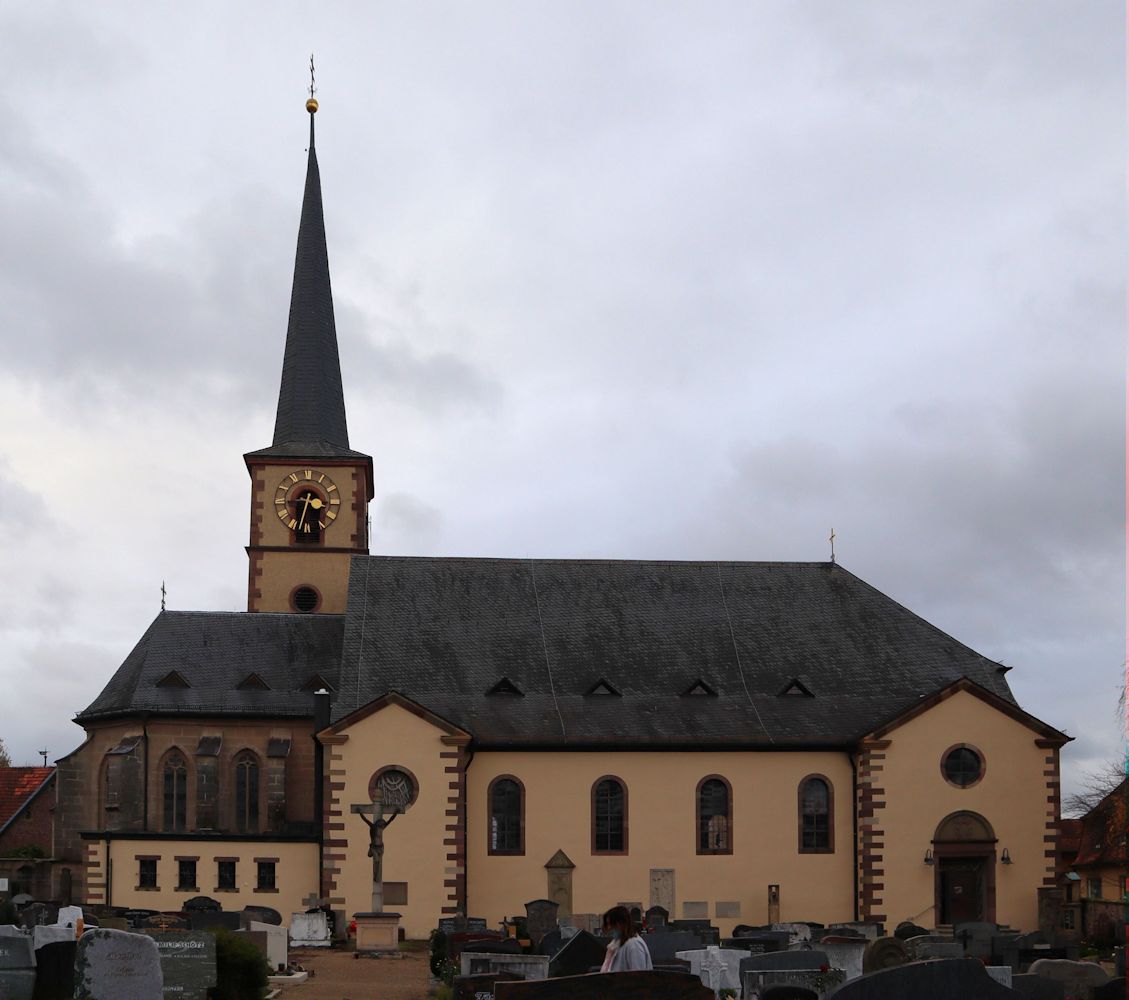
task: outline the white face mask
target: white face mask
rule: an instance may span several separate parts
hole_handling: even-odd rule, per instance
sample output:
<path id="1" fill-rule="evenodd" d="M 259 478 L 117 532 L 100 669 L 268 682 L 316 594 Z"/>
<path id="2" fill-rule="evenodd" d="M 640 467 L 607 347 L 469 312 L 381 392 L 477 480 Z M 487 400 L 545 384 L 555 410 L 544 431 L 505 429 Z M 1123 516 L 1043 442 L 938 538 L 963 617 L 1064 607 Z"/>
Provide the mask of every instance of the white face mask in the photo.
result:
<path id="1" fill-rule="evenodd" d="M 609 931 L 610 936 L 613 941 L 619 941 L 622 937 L 622 932 L 618 928 L 614 928 Z"/>

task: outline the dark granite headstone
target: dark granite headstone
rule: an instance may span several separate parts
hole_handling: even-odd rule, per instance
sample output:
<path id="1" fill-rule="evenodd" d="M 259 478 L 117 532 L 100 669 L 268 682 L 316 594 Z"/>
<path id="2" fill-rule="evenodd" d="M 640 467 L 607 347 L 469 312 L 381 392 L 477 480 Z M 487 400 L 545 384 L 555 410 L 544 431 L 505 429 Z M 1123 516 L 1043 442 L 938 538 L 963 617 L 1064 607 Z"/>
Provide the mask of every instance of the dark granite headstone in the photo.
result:
<path id="1" fill-rule="evenodd" d="M 831 936 L 841 938 L 854 938 L 866 940 L 866 935 L 856 928 L 844 926 L 833 926 L 825 929 L 820 939 Z"/>
<path id="2" fill-rule="evenodd" d="M 867 973 L 903 965 L 909 961 L 909 956 L 904 943 L 900 939 L 889 937 L 883 937 L 871 942 L 867 947 L 863 957 L 863 972 Z"/>
<path id="3" fill-rule="evenodd" d="M 453 981 L 453 994 L 454 1000 L 494 1000 L 496 983 L 503 981 L 509 982 L 522 980 L 522 976 L 506 971 L 491 972 L 465 976 L 456 976 Z"/>
<path id="4" fill-rule="evenodd" d="M 557 953 L 563 945 L 565 938 L 560 928 L 558 927 L 544 936 L 538 944 L 535 951 L 539 954 L 551 957 Z"/>
<path id="5" fill-rule="evenodd" d="M 127 909 L 124 915 L 131 927 L 135 929 L 140 927 L 148 918 L 159 915 L 159 911 L 146 909 Z"/>
<path id="6" fill-rule="evenodd" d="M 588 973 L 593 967 L 598 968 L 602 965 L 606 952 L 608 940 L 602 940 L 585 931 L 581 930 L 565 942 L 550 960 L 549 971 L 549 978 L 582 975 Z"/>
<path id="7" fill-rule="evenodd" d="M 202 896 L 198 896 L 188 899 L 182 906 L 183 912 L 212 911 L 220 911 L 224 908 L 220 902 L 210 897 Z"/>
<path id="8" fill-rule="evenodd" d="M 831 966 L 828 957 L 823 951 L 807 950 L 794 950 L 752 955 L 741 960 L 739 974 L 741 983 L 745 982 L 746 973 L 752 971 L 787 970 L 791 971 L 808 970 L 816 970 Z"/>
<path id="9" fill-rule="evenodd" d="M 763 931 L 727 940 L 732 943 L 728 946 L 743 949 L 755 954 L 759 954 L 787 950 L 790 936 L 787 931 Z"/>
<path id="10" fill-rule="evenodd" d="M 760 1000 L 820 1000 L 820 994 L 812 989 L 794 985 L 780 985 L 767 987 L 761 994 Z"/>
<path id="11" fill-rule="evenodd" d="M 657 964 L 675 959 L 679 951 L 697 950 L 701 945 L 699 937 L 695 934 L 685 931 L 669 931 L 664 933 L 649 934 L 642 938 L 650 951 L 653 963 Z"/>
<path id="12" fill-rule="evenodd" d="M 720 932 L 718 928 L 710 924 L 709 919 L 681 919 L 669 921 L 667 926 L 674 931 L 688 931 L 696 935 L 701 947 L 720 944 Z"/>
<path id="13" fill-rule="evenodd" d="M 507 940 L 507 936 L 500 931 L 492 931 L 484 929 L 476 931 L 453 932 L 445 934 L 446 942 L 447 957 L 456 960 L 464 949 L 467 943 L 491 940 L 496 941 Z"/>
<path id="14" fill-rule="evenodd" d="M 1126 978 L 1118 977 L 1102 985 L 1095 987 L 1092 992 L 1092 1000 L 1124 1000 L 1129 994 L 1126 988 Z"/>
<path id="15" fill-rule="evenodd" d="M 670 915 L 669 910 L 661 906 L 652 906 L 645 911 L 644 918 L 644 924 L 648 931 L 652 931 L 658 928 L 665 927 L 669 921 Z"/>
<path id="16" fill-rule="evenodd" d="M 445 917 L 438 919 L 437 929 L 447 934 L 481 930 L 487 930 L 487 922 L 485 918 L 476 918 L 457 915 L 453 917 Z"/>
<path id="17" fill-rule="evenodd" d="M 0 937 L 0 997 L 4 1000 L 32 1000 L 36 978 L 35 967 L 36 962 L 31 939 L 22 935 Z"/>
<path id="18" fill-rule="evenodd" d="M 980 958 L 986 961 L 991 961 L 992 938 L 1000 935 L 998 925 L 988 922 L 962 922 L 954 925 L 954 938 L 962 942 L 965 948 L 966 956 Z"/>
<path id="19" fill-rule="evenodd" d="M 462 942 L 460 953 L 464 951 L 486 954 L 521 954 L 523 950 L 519 941 L 513 938 L 496 938 L 484 939 L 468 936 L 468 940 Z"/>
<path id="20" fill-rule="evenodd" d="M 39 925 L 49 925 L 57 923 L 59 912 L 59 905 L 49 902 L 33 901 L 20 909 L 19 915 L 22 926 L 29 928 Z"/>
<path id="21" fill-rule="evenodd" d="M 208 988 L 216 985 L 216 952 L 215 935 L 205 932 L 169 932 L 154 931 L 148 933 L 157 944 L 164 981 L 163 992 L 165 1000 L 206 1000 Z"/>
<path id="22" fill-rule="evenodd" d="M 135 928 L 139 930 L 159 930 L 168 931 L 189 929 L 189 919 L 181 914 L 154 913 L 134 921 Z"/>
<path id="23" fill-rule="evenodd" d="M 535 947 L 544 936 L 557 928 L 557 912 L 560 905 L 555 901 L 544 899 L 538 899 L 526 903 L 526 930 L 530 940 Z"/>
<path id="24" fill-rule="evenodd" d="M 497 982 L 495 989 L 495 1000 L 714 1000 L 714 993 L 700 982 L 698 977 L 687 973 L 664 971 L 634 971 L 519 982 Z"/>
<path id="25" fill-rule="evenodd" d="M 75 960 L 77 948 L 77 941 L 71 940 L 46 944 L 36 950 L 36 976 L 33 1000 L 71 1000 L 74 993 Z"/>
<path id="26" fill-rule="evenodd" d="M 930 934 L 929 930 L 921 927 L 910 921 L 903 921 L 896 926 L 893 936 L 901 940 L 906 940 L 913 937 L 925 936 Z"/>
<path id="27" fill-rule="evenodd" d="M 1114 954 L 1115 974 L 1119 977 L 1124 977 L 1126 973 L 1126 946 L 1119 946 L 1114 949 Z"/>
<path id="28" fill-rule="evenodd" d="M 869 973 L 847 982 L 834 993 L 835 1000 L 1014 1000 L 1014 993 L 990 977 L 981 961 L 973 959 L 946 959 L 909 964 Z"/>
<path id="29" fill-rule="evenodd" d="M 163 976 L 156 943 L 148 936 L 117 931 L 99 929 L 85 933 L 78 943 L 75 967 L 75 985 L 74 1000 L 163 1000 Z"/>
<path id="30" fill-rule="evenodd" d="M 1066 1000 L 1065 983 L 1042 976 L 1028 974 L 1018 974 L 1012 976 L 1012 987 L 1013 993 L 1028 1000 Z"/>
<path id="31" fill-rule="evenodd" d="M 241 922 L 244 926 L 251 922 L 270 924 L 274 926 L 282 926 L 282 915 L 273 908 L 261 906 L 245 906 L 241 912 Z"/>
<path id="32" fill-rule="evenodd" d="M 241 914 L 237 911 L 213 911 L 205 910 L 188 913 L 189 928 L 193 931 L 222 930 L 239 931 L 241 924 Z"/>

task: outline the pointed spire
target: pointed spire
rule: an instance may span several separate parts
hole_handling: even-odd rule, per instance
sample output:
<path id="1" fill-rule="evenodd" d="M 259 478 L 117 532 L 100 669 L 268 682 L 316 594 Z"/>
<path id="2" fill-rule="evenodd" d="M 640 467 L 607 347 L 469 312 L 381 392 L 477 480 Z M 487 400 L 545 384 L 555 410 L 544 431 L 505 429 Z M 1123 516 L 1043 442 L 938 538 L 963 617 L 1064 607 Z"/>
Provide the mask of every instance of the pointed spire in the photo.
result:
<path id="1" fill-rule="evenodd" d="M 350 452 L 332 300 L 319 171 L 315 148 L 314 119 L 318 106 L 311 94 L 306 106 L 311 118 L 307 173 L 300 221 L 285 352 L 272 451 L 310 457 Z"/>

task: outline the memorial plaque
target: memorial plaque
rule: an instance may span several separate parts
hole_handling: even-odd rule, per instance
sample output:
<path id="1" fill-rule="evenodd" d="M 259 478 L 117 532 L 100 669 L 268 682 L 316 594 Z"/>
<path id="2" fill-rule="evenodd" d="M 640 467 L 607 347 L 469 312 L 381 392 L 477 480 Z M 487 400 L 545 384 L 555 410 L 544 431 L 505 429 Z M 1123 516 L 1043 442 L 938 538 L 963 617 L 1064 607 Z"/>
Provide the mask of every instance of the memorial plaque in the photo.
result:
<path id="1" fill-rule="evenodd" d="M 163 1000 L 163 977 L 158 948 L 154 940 L 146 935 L 111 930 L 97 929 L 84 934 L 78 943 L 75 967 L 75 987 L 74 1000 Z"/>
<path id="2" fill-rule="evenodd" d="M 214 935 L 206 932 L 173 932 L 149 931 L 149 935 L 157 945 L 164 982 L 163 993 L 165 1000 L 206 1000 L 208 988 L 216 985 L 216 948 Z"/>

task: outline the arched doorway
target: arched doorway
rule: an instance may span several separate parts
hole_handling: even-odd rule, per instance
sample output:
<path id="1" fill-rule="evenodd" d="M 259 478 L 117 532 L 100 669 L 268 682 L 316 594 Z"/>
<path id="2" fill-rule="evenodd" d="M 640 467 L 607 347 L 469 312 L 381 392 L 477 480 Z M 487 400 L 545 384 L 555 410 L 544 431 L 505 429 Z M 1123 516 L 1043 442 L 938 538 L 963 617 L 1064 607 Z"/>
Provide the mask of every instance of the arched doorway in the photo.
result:
<path id="1" fill-rule="evenodd" d="M 991 826 L 985 818 L 974 812 L 960 811 L 951 814 L 941 821 L 936 830 L 933 842 L 933 852 L 935 863 L 935 923 L 939 925 L 971 921 L 996 922 L 996 896 L 995 877 L 997 840 Z"/>

